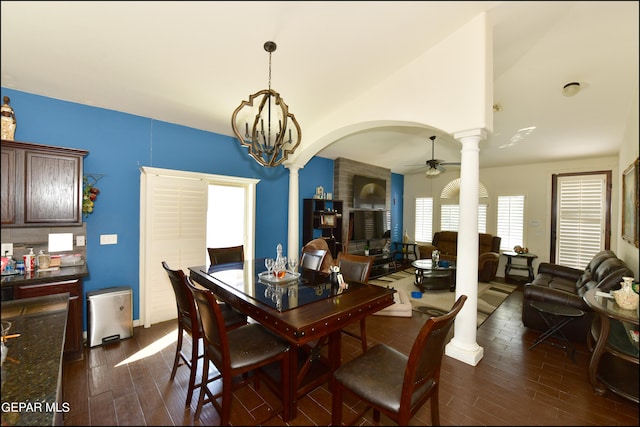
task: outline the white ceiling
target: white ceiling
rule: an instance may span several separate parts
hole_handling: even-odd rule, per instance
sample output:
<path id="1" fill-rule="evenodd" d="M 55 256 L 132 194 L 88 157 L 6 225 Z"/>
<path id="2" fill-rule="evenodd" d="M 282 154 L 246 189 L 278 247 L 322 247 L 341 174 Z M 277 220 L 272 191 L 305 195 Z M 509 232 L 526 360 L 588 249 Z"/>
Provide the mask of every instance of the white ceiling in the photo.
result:
<path id="1" fill-rule="evenodd" d="M 494 101 L 504 109 L 494 114 L 494 132 L 480 144 L 480 167 L 616 155 L 628 120 L 633 102 L 638 96 L 638 1 L 533 2 L 451 1 L 235 2 L 56 2 L 2 1 L 1 85 L 12 89 L 156 119 L 231 136 L 230 115 L 243 99 L 267 86 L 268 55 L 263 48 L 264 41 L 273 40 L 279 45 L 272 58 L 272 86 L 281 94 L 304 129 L 400 68 L 485 10 L 494 30 Z M 432 156 L 429 135 L 437 135 L 434 157 L 452 162 L 460 161 L 460 147 L 450 135 L 423 127 L 374 129 L 347 136 L 317 154 L 329 158 L 343 157 L 391 169 L 394 173 L 409 173 Z M 582 91 L 572 99 L 561 95 L 562 85 L 572 81 L 581 82 Z M 519 129 L 535 126 L 536 130 L 515 144 L 512 139 Z"/>

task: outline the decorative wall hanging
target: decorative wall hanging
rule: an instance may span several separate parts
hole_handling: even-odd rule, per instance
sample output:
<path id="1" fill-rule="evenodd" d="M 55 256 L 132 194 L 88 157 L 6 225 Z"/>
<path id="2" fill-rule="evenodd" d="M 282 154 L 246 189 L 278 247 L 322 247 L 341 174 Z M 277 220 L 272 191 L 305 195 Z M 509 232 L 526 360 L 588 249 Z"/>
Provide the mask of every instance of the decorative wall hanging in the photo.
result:
<path id="1" fill-rule="evenodd" d="M 640 212 L 638 195 L 639 187 L 639 159 L 637 159 L 623 172 L 622 179 L 623 196 L 622 211 L 622 238 L 626 241 L 639 247 L 638 231 L 638 227 Z"/>
<path id="2" fill-rule="evenodd" d="M 14 141 L 16 126 L 16 121 L 15 114 L 13 108 L 9 104 L 11 99 L 7 96 L 4 96 L 4 103 L 1 107 L 1 139 L 5 140 Z"/>

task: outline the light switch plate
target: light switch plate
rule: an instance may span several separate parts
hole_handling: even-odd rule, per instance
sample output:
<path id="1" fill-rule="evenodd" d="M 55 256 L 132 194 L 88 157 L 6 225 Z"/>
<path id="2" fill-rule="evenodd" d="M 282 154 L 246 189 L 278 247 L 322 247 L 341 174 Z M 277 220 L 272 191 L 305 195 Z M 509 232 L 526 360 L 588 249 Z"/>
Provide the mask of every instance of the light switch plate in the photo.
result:
<path id="1" fill-rule="evenodd" d="M 4 257 L 5 255 L 5 253 L 10 256 L 14 255 L 13 254 L 13 243 L 2 243 L 1 246 L 1 251 L 0 255 Z"/>
<path id="2" fill-rule="evenodd" d="M 103 235 L 100 235 L 100 245 L 106 245 L 117 244 L 117 234 L 107 234 Z"/>
<path id="3" fill-rule="evenodd" d="M 86 242 L 85 241 L 85 236 L 81 235 L 77 235 L 79 236 L 76 236 L 76 246 L 80 247 L 85 246 Z"/>

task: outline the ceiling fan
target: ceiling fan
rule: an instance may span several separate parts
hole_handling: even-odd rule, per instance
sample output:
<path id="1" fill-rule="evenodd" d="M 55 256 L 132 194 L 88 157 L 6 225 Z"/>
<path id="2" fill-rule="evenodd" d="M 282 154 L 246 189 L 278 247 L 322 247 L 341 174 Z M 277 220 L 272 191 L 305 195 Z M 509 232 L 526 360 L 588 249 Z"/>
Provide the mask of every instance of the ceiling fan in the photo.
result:
<path id="1" fill-rule="evenodd" d="M 434 153 L 434 143 L 436 136 L 432 136 L 430 137 L 432 148 L 432 158 L 426 161 L 424 165 L 419 165 L 422 167 L 427 167 L 426 176 L 436 176 L 443 172 L 447 170 L 442 166 L 451 165 L 460 165 L 460 162 L 446 162 L 443 160 L 436 159 Z M 417 164 L 412 166 L 418 166 Z"/>

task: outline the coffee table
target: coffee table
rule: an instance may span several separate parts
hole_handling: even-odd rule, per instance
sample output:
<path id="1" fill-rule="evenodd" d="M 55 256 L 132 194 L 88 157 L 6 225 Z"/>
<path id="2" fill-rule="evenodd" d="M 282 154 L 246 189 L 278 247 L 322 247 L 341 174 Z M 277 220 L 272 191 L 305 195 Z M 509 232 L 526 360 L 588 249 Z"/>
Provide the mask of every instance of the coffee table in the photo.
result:
<path id="1" fill-rule="evenodd" d="M 433 267 L 432 259 L 420 259 L 418 260 L 414 260 L 411 264 L 415 269 L 415 280 L 414 284 L 423 292 L 426 290 L 440 290 L 448 288 L 451 292 L 455 292 L 455 278 L 456 268 L 455 263 L 450 263 L 448 267 Z"/>

